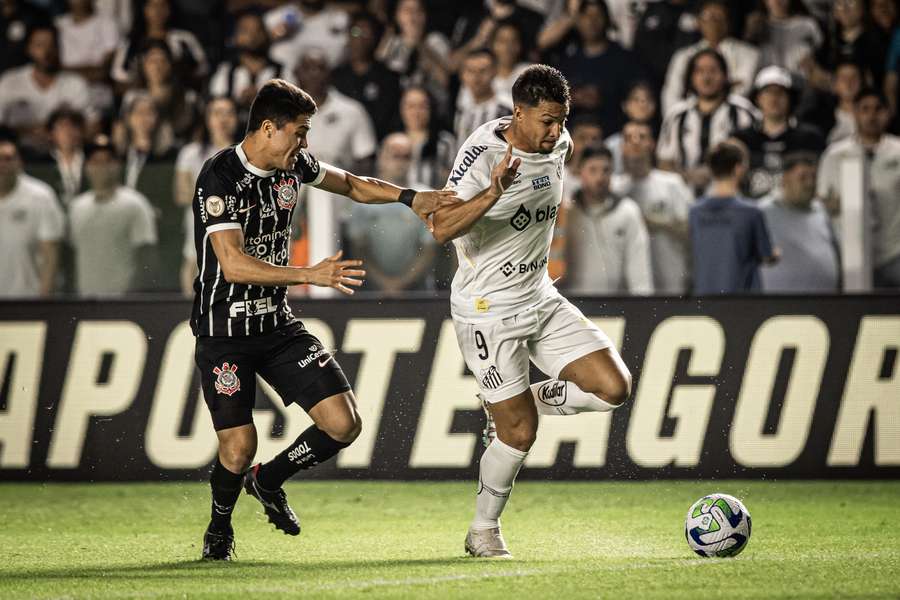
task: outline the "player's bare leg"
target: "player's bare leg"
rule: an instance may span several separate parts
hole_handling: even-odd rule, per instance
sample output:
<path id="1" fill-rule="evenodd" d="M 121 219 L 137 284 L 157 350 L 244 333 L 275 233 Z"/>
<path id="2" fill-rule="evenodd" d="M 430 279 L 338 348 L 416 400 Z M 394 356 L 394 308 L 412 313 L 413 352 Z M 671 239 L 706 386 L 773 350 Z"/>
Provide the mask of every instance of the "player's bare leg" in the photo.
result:
<path id="1" fill-rule="evenodd" d="M 499 519 L 511 492 L 515 478 L 535 440 L 538 424 L 538 414 L 530 391 L 525 391 L 506 400 L 488 405 L 495 425 L 497 437 L 492 441 L 483 454 L 480 463 L 479 485 L 476 502 L 476 513 L 468 532 L 465 545 L 466 552 L 476 557 L 495 558 L 511 558 L 510 553 L 501 534 Z"/>
<path id="2" fill-rule="evenodd" d="M 589 353 L 571 362 L 560 371 L 559 378 L 543 381 L 530 385 L 538 412 L 545 415 L 569 415 L 584 412 L 609 412 L 621 405 L 628 399 L 631 391 L 631 375 L 623 360 L 613 348 L 607 348 Z"/>
<path id="3" fill-rule="evenodd" d="M 216 463 L 214 464 L 210 480 L 212 491 L 212 501 L 211 520 L 204 537 L 202 557 L 209 560 L 230 560 L 234 549 L 234 535 L 231 523 L 231 516 L 239 495 L 244 477 L 243 473 L 250 465 L 257 448 L 257 435 L 255 427 L 252 423 L 217 431 L 219 446 Z"/>
<path id="4" fill-rule="evenodd" d="M 287 501 L 282 485 L 288 479 L 299 471 L 313 467 L 331 458 L 357 438 L 361 430 L 361 420 L 356 407 L 355 397 L 351 391 L 327 397 L 314 405 L 308 413 L 315 423 L 299 436 L 293 443 L 267 463 L 254 466 L 247 474 L 244 486 L 247 493 L 260 501 L 269 520 L 280 530 L 289 535 L 297 535 L 301 532 L 299 520 Z"/>

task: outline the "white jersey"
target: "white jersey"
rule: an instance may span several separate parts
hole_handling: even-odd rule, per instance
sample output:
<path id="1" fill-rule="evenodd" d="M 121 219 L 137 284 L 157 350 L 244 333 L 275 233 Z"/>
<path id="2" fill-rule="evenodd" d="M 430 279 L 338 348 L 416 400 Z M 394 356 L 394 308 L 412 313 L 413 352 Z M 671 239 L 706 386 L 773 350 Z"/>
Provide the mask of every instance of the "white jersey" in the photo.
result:
<path id="1" fill-rule="evenodd" d="M 452 283 L 451 314 L 455 320 L 463 322 L 480 322 L 512 316 L 550 296 L 558 294 L 547 273 L 548 257 L 556 218 L 562 198 L 565 162 L 573 143 L 565 128 L 555 147 L 547 154 L 522 152 L 514 148 L 513 159 L 520 158 L 521 162 L 516 179 L 496 203 L 473 227 L 469 233 L 454 240 L 458 256 L 459 267 Z M 507 143 L 500 132 L 509 125 L 510 117 L 502 117 L 488 122 L 476 129 L 461 146 L 449 177 L 447 187 L 456 191 L 460 199 L 467 201 L 490 186 L 490 174 L 493 167 L 501 161 L 506 151 Z"/>

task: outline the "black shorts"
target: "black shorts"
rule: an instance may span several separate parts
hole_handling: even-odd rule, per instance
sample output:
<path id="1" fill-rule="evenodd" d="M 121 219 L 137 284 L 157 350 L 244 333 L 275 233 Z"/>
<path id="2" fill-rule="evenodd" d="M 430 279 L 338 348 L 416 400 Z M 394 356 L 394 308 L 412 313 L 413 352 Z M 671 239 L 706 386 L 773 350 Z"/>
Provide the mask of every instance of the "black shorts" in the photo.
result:
<path id="1" fill-rule="evenodd" d="M 210 411 L 215 431 L 252 423 L 252 410 L 255 403 L 257 374 L 273 387 L 285 404 L 296 403 L 307 412 L 321 400 L 351 389 L 342 370 L 332 355 L 317 338 L 308 332 L 302 323 L 294 322 L 265 335 L 245 337 L 230 337 L 218 336 L 198 337 L 196 341 L 195 360 L 201 374 L 201 382 L 205 400 Z"/>

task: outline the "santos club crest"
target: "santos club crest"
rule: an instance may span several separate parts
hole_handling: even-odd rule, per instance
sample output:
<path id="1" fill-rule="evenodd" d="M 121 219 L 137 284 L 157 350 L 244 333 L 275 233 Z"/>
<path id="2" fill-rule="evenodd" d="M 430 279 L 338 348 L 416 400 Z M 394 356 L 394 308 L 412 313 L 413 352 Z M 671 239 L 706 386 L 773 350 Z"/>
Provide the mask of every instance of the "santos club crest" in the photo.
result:
<path id="1" fill-rule="evenodd" d="M 282 180 L 272 186 L 277 195 L 277 202 L 280 207 L 284 209 L 289 210 L 293 208 L 296 202 L 297 196 L 297 191 L 295 187 L 295 180 L 291 178 L 286 179 L 282 178 Z"/>
<path id="2" fill-rule="evenodd" d="M 213 372 L 217 377 L 215 383 L 215 387 L 218 393 L 230 396 L 240 390 L 240 381 L 236 373 L 237 369 L 237 365 L 231 365 L 226 361 L 221 368 L 217 367 L 213 368 Z"/>

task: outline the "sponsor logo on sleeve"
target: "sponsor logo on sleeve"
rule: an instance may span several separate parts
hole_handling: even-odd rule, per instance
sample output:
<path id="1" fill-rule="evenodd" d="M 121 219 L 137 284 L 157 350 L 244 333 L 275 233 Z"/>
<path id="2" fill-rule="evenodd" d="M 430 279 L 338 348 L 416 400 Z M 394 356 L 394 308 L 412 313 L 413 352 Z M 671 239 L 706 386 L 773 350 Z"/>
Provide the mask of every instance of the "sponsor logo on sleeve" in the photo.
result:
<path id="1" fill-rule="evenodd" d="M 219 217 L 224 213 L 225 205 L 223 199 L 217 196 L 208 196 L 205 202 L 206 212 L 212 217 Z"/>

